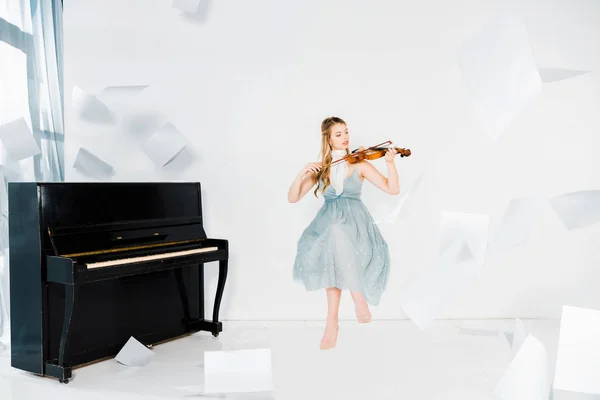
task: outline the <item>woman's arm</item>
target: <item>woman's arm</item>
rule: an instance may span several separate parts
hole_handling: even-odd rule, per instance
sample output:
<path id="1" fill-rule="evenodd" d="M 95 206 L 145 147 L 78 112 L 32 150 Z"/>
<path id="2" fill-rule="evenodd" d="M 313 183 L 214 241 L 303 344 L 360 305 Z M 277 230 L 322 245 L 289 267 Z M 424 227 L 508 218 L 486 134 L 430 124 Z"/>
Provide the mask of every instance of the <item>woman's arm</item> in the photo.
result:
<path id="1" fill-rule="evenodd" d="M 292 183 L 288 191 L 288 202 L 293 203 L 297 202 L 304 197 L 309 190 L 315 185 L 316 181 L 316 175 L 321 168 L 321 163 L 308 163 L 296 177 Z"/>
<path id="2" fill-rule="evenodd" d="M 364 178 L 383 191 L 390 194 L 396 195 L 400 193 L 399 184 L 399 177 L 394 161 L 396 153 L 394 149 L 389 149 L 385 157 L 387 169 L 387 178 L 380 173 L 373 165 L 367 162 L 361 162 L 361 173 Z"/>

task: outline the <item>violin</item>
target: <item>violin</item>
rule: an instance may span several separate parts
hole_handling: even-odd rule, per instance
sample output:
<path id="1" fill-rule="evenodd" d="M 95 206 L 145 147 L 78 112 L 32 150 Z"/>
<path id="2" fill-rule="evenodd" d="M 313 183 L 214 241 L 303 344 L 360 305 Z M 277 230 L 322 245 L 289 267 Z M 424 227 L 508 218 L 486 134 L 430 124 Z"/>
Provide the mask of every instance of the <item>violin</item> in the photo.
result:
<path id="1" fill-rule="evenodd" d="M 387 141 L 363 150 L 357 149 L 351 153 L 335 161 L 330 165 L 336 164 L 342 161 L 346 161 L 352 164 L 360 162 L 366 160 L 373 160 L 381 158 L 385 156 L 389 148 L 390 147 L 381 147 L 384 145 L 389 145 L 393 142 Z M 407 157 L 411 155 L 410 149 L 394 147 L 397 153 L 402 157 Z"/>

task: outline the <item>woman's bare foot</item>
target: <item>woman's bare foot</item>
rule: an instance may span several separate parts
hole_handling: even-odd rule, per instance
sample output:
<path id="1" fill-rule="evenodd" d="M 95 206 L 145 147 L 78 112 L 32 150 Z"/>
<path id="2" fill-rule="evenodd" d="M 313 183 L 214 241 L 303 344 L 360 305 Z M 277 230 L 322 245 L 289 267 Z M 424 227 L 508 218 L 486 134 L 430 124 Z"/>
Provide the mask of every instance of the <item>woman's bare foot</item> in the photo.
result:
<path id="1" fill-rule="evenodd" d="M 360 306 L 356 306 L 355 312 L 356 310 L 357 321 L 360 323 L 366 323 L 371 322 L 372 318 L 372 316 L 369 309 L 367 304 L 365 302 L 364 306 L 358 307 Z"/>
<path id="2" fill-rule="evenodd" d="M 328 319 L 322 339 L 320 345 L 320 350 L 325 350 L 330 349 L 336 346 L 337 339 L 339 327 L 337 320 L 332 320 Z"/>
<path id="3" fill-rule="evenodd" d="M 371 322 L 372 318 L 367 301 L 364 298 L 361 293 L 353 292 L 351 294 L 355 304 L 355 311 L 358 323 L 366 323 Z"/>

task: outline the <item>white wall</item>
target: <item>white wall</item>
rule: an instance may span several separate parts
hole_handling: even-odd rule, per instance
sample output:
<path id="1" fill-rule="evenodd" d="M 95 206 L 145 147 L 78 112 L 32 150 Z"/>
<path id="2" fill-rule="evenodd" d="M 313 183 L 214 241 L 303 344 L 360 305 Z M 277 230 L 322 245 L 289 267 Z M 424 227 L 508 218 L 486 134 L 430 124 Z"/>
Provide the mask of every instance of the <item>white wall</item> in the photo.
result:
<path id="1" fill-rule="evenodd" d="M 318 157 L 321 119 L 334 114 L 348 120 L 353 147 L 389 140 L 414 152 L 410 159 L 397 159 L 402 186 L 423 175 L 422 183 L 395 224 L 381 226 L 391 250 L 393 265 L 388 290 L 373 316 L 377 318 L 404 318 L 400 305 L 402 289 L 436 258 L 440 209 L 489 214 L 493 233 L 511 199 L 531 195 L 547 198 L 571 191 L 600 188 L 599 162 L 595 149 L 600 143 L 599 80 L 600 4 L 592 1 L 555 0 L 536 7 L 536 0 L 521 1 L 519 6 L 480 0 L 410 2 L 329 0 L 281 1 L 205 0 L 198 16 L 186 16 L 172 7 L 172 0 L 78 0 L 65 6 L 66 153 L 67 181 L 94 180 L 72 168 L 78 147 L 83 146 L 116 168 L 112 181 L 201 181 L 207 235 L 231 240 L 231 268 L 221 316 L 226 319 L 321 319 L 326 311 L 323 291 L 308 293 L 291 279 L 297 239 L 322 203 L 310 194 L 299 204 L 286 203 L 287 187 L 302 166 Z M 527 246 L 488 256 L 481 277 L 452 302 L 442 317 L 559 317 L 562 303 L 600 308 L 600 227 L 594 226 L 568 232 L 548 204 Z M 494 144 L 488 140 L 468 101 L 457 62 L 460 43 L 496 15 L 509 9 L 525 20 L 534 57 L 540 67 L 592 71 L 574 78 L 546 84 L 539 96 Z M 170 121 L 186 136 L 192 152 L 163 169 L 155 168 L 123 126 L 86 123 L 70 107 L 72 86 L 97 94 L 106 86 L 149 85 L 132 104 L 132 115 L 156 114 L 155 123 Z M 399 200 L 366 184 L 363 199 L 375 216 L 381 216 Z M 342 318 L 353 318 L 351 300 L 347 295 L 342 303 Z M 382 159 L 372 163 L 385 172 Z M 215 284 L 215 274 L 210 271 L 209 284 Z"/>

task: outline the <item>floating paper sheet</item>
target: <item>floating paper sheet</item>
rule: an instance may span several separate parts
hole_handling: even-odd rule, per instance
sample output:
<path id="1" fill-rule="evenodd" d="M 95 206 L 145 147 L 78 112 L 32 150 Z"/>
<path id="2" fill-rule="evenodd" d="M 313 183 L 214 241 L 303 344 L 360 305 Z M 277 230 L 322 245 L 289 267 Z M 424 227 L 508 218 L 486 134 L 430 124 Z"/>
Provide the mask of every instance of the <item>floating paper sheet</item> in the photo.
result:
<path id="1" fill-rule="evenodd" d="M 88 176 L 99 179 L 106 179 L 112 176 L 114 173 L 114 168 L 84 148 L 79 148 L 73 167 L 82 173 Z"/>
<path id="2" fill-rule="evenodd" d="M 178 10 L 190 13 L 194 13 L 198 11 L 200 4 L 202 0 L 174 0 L 173 3 L 172 7 L 178 9 Z"/>
<path id="3" fill-rule="evenodd" d="M 155 353 L 144 345 L 132 337 L 131 337 L 119 352 L 115 358 L 118 362 L 124 365 L 134 367 L 140 367 L 148 364 L 155 355 Z"/>
<path id="4" fill-rule="evenodd" d="M 421 329 L 427 328 L 431 323 L 451 302 L 453 297 L 460 293 L 475 278 L 479 275 L 480 271 L 479 265 L 474 258 L 458 261 L 460 253 L 472 254 L 468 248 L 465 242 L 455 242 L 441 254 L 433 265 L 418 276 L 403 294 L 402 307 L 407 316 Z"/>
<path id="5" fill-rule="evenodd" d="M 503 377 L 495 388 L 494 393 L 497 397 L 503 400 L 548 400 L 550 393 L 550 382 L 548 369 L 547 352 L 544 346 L 538 339 L 531 335 L 528 335 L 510 364 Z"/>
<path id="6" fill-rule="evenodd" d="M 117 118 L 114 112 L 108 108 L 106 104 L 101 101 L 94 95 L 86 93 L 78 87 L 74 86 L 72 94 L 72 102 L 73 108 L 77 116 L 82 119 L 91 122 L 103 124 L 111 124 L 116 122 Z"/>
<path id="7" fill-rule="evenodd" d="M 507 16 L 498 18 L 488 24 L 471 37 L 464 40 L 459 51 L 458 60 L 465 87 L 472 104 L 489 135 L 495 141 L 521 112 L 535 99 L 542 89 L 542 82 L 529 43 L 526 27 L 521 20 Z"/>
<path id="8" fill-rule="evenodd" d="M 425 329 L 450 303 L 454 297 L 463 291 L 466 286 L 479 276 L 483 266 L 489 225 L 489 215 L 442 211 L 440 225 L 440 250 L 434 265 L 426 270 L 411 283 L 403 296 L 402 307 L 407 316 L 421 329 Z"/>
<path id="9" fill-rule="evenodd" d="M 513 331 L 506 331 L 505 336 L 513 351 L 513 357 L 517 354 L 528 335 L 529 334 L 525 328 L 523 321 L 520 319 L 516 319 L 515 324 Z"/>
<path id="10" fill-rule="evenodd" d="M 539 68 L 540 75 L 543 82 L 546 83 L 556 82 L 572 78 L 589 73 L 591 71 L 585 71 L 565 69 L 551 68 Z"/>
<path id="11" fill-rule="evenodd" d="M 40 153 L 41 151 L 37 144 L 30 128 L 23 117 L 0 126 L 0 140 L 2 143 L 11 160 L 18 161 L 34 156 Z"/>
<path id="12" fill-rule="evenodd" d="M 569 230 L 581 228 L 598 223 L 600 220 L 600 190 L 590 190 L 569 193 L 555 197 L 550 200 L 551 205 L 567 229 Z"/>
<path id="13" fill-rule="evenodd" d="M 532 230 L 536 222 L 540 219 L 545 201 L 540 198 L 519 198 L 511 200 L 509 204 L 507 210 L 502 219 L 487 250 L 505 250 L 526 244 L 529 239 Z"/>
<path id="14" fill-rule="evenodd" d="M 204 373 L 205 371 L 205 393 L 237 393 L 260 392 L 268 392 L 273 390 L 271 358 L 271 350 L 267 348 L 265 349 L 251 349 L 231 351 L 221 351 L 205 352 Z"/>
<path id="15" fill-rule="evenodd" d="M 117 114 L 127 111 L 136 104 L 136 98 L 142 91 L 148 87 L 148 85 L 131 85 L 129 86 L 109 86 L 105 88 L 96 96 L 99 101 L 112 111 Z"/>
<path id="16" fill-rule="evenodd" d="M 564 306 L 562 312 L 554 384 L 554 389 L 596 395 L 600 396 L 600 311 L 570 306 Z"/>
<path id="17" fill-rule="evenodd" d="M 171 123 L 167 123 L 146 140 L 141 145 L 143 151 L 157 166 L 162 167 L 166 165 L 174 159 L 177 155 L 183 151 L 186 146 L 186 142 L 184 137 Z"/>
<path id="18" fill-rule="evenodd" d="M 444 252 L 452 243 L 459 242 L 465 242 L 469 250 L 478 264 L 483 265 L 486 251 L 490 218 L 489 215 L 469 213 L 442 211 L 440 225 L 440 252 Z"/>
<path id="19" fill-rule="evenodd" d="M 414 182 L 409 185 L 403 192 L 394 208 L 388 216 L 374 222 L 376 224 L 380 224 L 383 222 L 390 223 L 394 223 L 398 218 L 406 202 L 411 194 L 417 190 L 420 184 L 423 174 L 422 172 Z"/>

